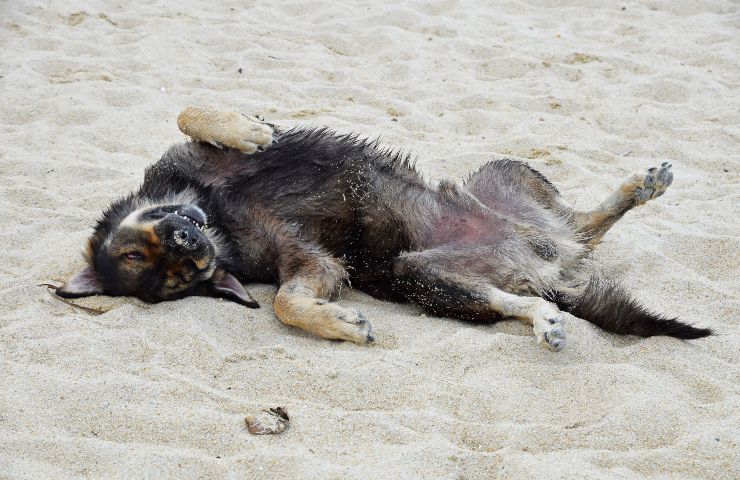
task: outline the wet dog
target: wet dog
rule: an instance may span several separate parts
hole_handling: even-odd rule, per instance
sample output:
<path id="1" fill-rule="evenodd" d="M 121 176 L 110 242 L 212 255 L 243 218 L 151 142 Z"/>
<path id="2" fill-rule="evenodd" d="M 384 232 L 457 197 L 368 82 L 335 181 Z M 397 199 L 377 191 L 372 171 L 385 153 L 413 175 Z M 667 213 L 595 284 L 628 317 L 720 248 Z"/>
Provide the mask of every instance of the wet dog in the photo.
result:
<path id="1" fill-rule="evenodd" d="M 510 159 L 486 164 L 462 185 L 445 180 L 434 186 L 423 180 L 408 158 L 354 136 L 341 136 L 324 129 L 294 129 L 285 131 L 251 117 L 229 112 L 188 108 L 177 118 L 180 129 L 194 140 L 171 147 L 158 162 L 147 169 L 141 189 L 114 202 L 98 222 L 84 252 L 88 266 L 56 291 L 66 298 L 99 294 L 136 296 L 150 303 L 196 295 L 222 297 L 256 309 L 258 305 L 241 283 L 272 282 L 280 285 L 272 305 L 279 320 L 325 338 L 364 343 L 373 340 L 370 322 L 358 311 L 332 302 L 346 283 L 381 298 L 413 302 L 431 314 L 484 322 L 514 317 L 532 325 L 537 341 L 554 351 L 564 348 L 565 337 L 560 308 L 612 332 L 644 336 L 667 335 L 687 340 L 707 336 L 712 332 L 648 311 L 615 284 L 591 272 L 584 259 L 597 246 L 609 228 L 629 210 L 663 194 L 672 182 L 671 165 L 665 163 L 632 176 L 593 211 L 578 211 L 565 203 L 554 185 L 528 165 Z"/>

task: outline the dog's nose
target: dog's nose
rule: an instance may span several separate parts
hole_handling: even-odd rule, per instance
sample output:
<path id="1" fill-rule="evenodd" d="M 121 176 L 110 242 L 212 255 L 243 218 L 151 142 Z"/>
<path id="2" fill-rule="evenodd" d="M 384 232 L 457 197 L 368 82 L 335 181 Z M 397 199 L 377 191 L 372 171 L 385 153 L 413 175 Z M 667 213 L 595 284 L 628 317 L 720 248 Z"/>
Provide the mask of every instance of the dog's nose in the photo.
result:
<path id="1" fill-rule="evenodd" d="M 196 233 L 194 227 L 190 226 L 189 226 L 175 230 L 173 235 L 175 243 L 182 248 L 189 251 L 195 250 L 199 245 L 199 237 Z"/>

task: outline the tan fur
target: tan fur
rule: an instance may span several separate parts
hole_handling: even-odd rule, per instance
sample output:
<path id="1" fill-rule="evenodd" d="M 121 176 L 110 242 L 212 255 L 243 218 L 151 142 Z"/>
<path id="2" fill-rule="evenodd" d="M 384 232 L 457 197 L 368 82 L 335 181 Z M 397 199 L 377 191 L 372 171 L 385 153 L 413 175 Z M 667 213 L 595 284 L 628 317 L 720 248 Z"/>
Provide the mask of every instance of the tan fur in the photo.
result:
<path id="1" fill-rule="evenodd" d="M 655 168 L 648 170 L 647 175 L 644 171 L 636 173 L 625 181 L 603 202 L 593 211 L 576 213 L 577 221 L 581 224 L 579 231 L 588 238 L 587 247 L 592 250 L 600 243 L 606 233 L 628 210 L 644 204 L 648 201 L 656 198 L 663 194 L 672 181 L 671 164 L 664 163 L 660 169 Z"/>
<path id="2" fill-rule="evenodd" d="M 194 139 L 212 144 L 220 148 L 224 146 L 237 149 L 244 153 L 254 153 L 260 147 L 267 147 L 272 141 L 273 132 L 270 127 L 256 118 L 235 112 L 213 110 L 202 108 L 188 107 L 181 112 L 177 120 L 178 126 L 182 133 Z"/>
<path id="3" fill-rule="evenodd" d="M 346 340 L 358 343 L 366 343 L 372 339 L 370 323 L 356 310 L 339 306 L 328 301 L 338 295 L 342 285 L 348 281 L 348 274 L 339 260 L 333 257 L 319 247 L 297 240 L 295 234 L 283 223 L 262 213 L 254 212 L 253 219 L 258 222 L 261 235 L 271 238 L 278 253 L 277 263 L 280 279 L 280 287 L 273 303 L 277 317 L 285 324 L 297 327 L 323 338 Z"/>
<path id="4" fill-rule="evenodd" d="M 297 277 L 281 286 L 274 300 L 273 304 L 277 317 L 285 324 L 297 327 L 326 339 L 348 340 L 357 343 L 366 343 L 372 339 L 370 325 L 364 317 L 354 309 L 343 307 L 333 303 L 329 303 L 326 298 L 319 298 L 319 293 L 326 287 L 316 278 Z"/>

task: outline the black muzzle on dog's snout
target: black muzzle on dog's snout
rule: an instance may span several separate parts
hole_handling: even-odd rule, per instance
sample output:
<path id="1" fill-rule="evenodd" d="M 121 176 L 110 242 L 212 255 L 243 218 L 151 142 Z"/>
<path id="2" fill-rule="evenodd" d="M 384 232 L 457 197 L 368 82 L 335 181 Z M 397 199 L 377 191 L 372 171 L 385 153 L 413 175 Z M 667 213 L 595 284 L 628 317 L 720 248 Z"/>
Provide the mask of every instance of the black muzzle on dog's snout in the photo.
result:
<path id="1" fill-rule="evenodd" d="M 176 245 L 187 251 L 194 251 L 201 247 L 202 234 L 192 225 L 188 225 L 174 231 L 173 234 L 173 240 Z"/>
<path id="2" fill-rule="evenodd" d="M 193 252 L 202 248 L 206 242 L 206 237 L 196 226 L 186 219 L 176 214 L 168 214 L 161 222 L 159 227 L 163 230 L 161 236 L 165 241 L 171 247 L 182 252 Z"/>

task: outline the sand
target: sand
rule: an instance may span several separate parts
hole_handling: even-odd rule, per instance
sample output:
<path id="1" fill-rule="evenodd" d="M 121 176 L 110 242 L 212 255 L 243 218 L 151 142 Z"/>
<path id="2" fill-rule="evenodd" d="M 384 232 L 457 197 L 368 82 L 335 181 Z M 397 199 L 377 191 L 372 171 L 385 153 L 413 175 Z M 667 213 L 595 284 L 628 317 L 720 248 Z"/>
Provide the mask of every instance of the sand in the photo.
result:
<path id="1" fill-rule="evenodd" d="M 739 478 L 740 424 L 740 5 L 733 1 L 502 1 L 488 7 L 477 1 L 345 2 L 316 1 L 228 2 L 110 2 L 78 1 L 0 2 L 0 454 L 0 478 L 406 478 Z M 342 132 L 358 131 L 414 152 L 428 179 L 460 179 L 498 153 L 524 157 L 556 183 L 565 197 L 583 209 L 594 205 L 630 173 L 668 160 L 674 164 L 675 183 L 662 198 L 628 214 L 607 236 L 594 258 L 652 308 L 716 329 L 717 336 L 688 343 L 668 338 L 640 339 L 609 334 L 577 318 L 566 316 L 569 346 L 557 354 L 536 345 L 529 328 L 512 320 L 489 326 L 424 316 L 413 306 L 384 303 L 357 291 L 346 292 L 340 302 L 360 308 L 373 323 L 377 341 L 371 347 L 322 340 L 280 324 L 270 306 L 274 285 L 249 286 L 264 308 L 252 311 L 225 301 L 197 298 L 150 306 L 127 298 L 93 298 L 79 303 L 106 311 L 97 316 L 55 301 L 39 283 L 64 281 L 83 266 L 80 250 L 102 208 L 140 183 L 144 168 L 181 137 L 174 118 L 186 105 L 211 105 L 259 115 L 282 125 L 327 124 Z M 250 436 L 243 417 L 278 404 L 287 408 L 292 425 L 279 436 Z"/>

